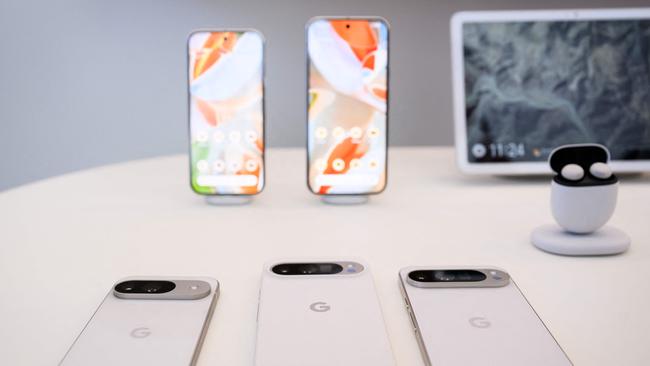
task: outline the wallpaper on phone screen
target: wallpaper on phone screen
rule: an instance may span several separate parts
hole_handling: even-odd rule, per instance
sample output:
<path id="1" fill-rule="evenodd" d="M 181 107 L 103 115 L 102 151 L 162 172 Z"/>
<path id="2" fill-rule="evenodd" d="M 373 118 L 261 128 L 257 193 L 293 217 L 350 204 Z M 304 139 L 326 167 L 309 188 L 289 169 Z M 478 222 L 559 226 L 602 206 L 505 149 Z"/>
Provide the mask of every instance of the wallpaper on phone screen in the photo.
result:
<path id="1" fill-rule="evenodd" d="M 263 154 L 264 152 L 263 121 L 263 40 L 258 33 L 250 31 L 243 32 L 197 32 L 192 34 L 189 41 L 190 140 L 191 144 L 191 185 L 198 194 L 254 194 L 260 192 L 264 184 Z"/>
<path id="2" fill-rule="evenodd" d="M 352 194 L 375 193 L 383 190 L 386 180 L 387 87 L 388 49 L 388 29 L 385 22 L 377 20 L 321 20 L 312 21 L 308 28 L 309 89 L 308 110 L 308 154 L 309 164 L 308 181 L 312 192 L 320 194 Z"/>

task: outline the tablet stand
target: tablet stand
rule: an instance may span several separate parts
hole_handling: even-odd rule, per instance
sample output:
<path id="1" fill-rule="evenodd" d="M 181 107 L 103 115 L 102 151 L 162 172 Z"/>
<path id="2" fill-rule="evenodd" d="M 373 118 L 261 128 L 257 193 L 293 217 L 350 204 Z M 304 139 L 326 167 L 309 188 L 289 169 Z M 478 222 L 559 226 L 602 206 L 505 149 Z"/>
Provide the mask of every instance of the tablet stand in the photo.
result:
<path id="1" fill-rule="evenodd" d="M 369 195 L 324 195 L 320 197 L 323 203 L 335 205 L 354 205 L 367 203 L 369 200 Z"/>
<path id="2" fill-rule="evenodd" d="M 250 204 L 253 200 L 253 196 L 247 195 L 210 195 L 205 197 L 206 202 L 211 205 L 226 206 L 241 205 Z"/>

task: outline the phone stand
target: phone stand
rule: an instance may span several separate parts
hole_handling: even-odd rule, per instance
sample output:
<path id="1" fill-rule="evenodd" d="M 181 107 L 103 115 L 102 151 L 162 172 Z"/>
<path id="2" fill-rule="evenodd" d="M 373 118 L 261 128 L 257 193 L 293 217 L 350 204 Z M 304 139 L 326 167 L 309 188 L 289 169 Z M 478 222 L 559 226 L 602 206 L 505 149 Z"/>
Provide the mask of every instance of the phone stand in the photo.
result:
<path id="1" fill-rule="evenodd" d="M 242 205 L 250 204 L 253 200 L 253 196 L 247 195 L 225 195 L 221 196 L 217 195 L 210 195 L 205 197 L 206 202 L 211 205 L 225 206 Z"/>
<path id="2" fill-rule="evenodd" d="M 534 230 L 531 235 L 532 244 L 541 250 L 551 253 L 570 256 L 605 255 L 618 254 L 628 250 L 631 239 L 622 231 L 610 226 L 604 226 L 611 217 L 615 209 L 619 184 L 618 178 L 613 174 L 608 166 L 609 152 L 604 146 L 596 144 L 578 144 L 559 147 L 551 153 L 549 160 L 552 170 L 556 172 L 551 185 L 551 212 L 558 225 L 544 225 Z"/>
<path id="3" fill-rule="evenodd" d="M 367 203 L 369 200 L 369 195 L 324 195 L 320 197 L 323 203 L 335 205 L 354 205 Z"/>

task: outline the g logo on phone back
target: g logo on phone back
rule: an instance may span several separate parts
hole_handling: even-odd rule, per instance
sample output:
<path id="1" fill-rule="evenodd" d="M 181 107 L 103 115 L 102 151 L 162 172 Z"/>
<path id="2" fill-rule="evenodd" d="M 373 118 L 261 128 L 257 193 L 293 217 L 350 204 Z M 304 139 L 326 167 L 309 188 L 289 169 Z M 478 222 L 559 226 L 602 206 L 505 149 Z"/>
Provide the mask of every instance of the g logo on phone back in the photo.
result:
<path id="1" fill-rule="evenodd" d="M 482 317 L 471 317 L 473 318 L 469 318 L 469 323 L 472 327 L 484 329 L 484 328 L 488 328 L 491 326 L 491 322 L 486 318 Z"/>
<path id="2" fill-rule="evenodd" d="M 315 302 L 313 303 L 309 306 L 310 310 L 314 311 L 315 312 L 326 312 L 331 310 L 331 306 L 324 302 L 318 301 L 320 302 Z"/>
<path id="3" fill-rule="evenodd" d="M 149 328 L 145 327 L 140 327 L 133 329 L 130 333 L 131 337 L 136 338 L 145 338 L 151 335 L 151 331 Z"/>

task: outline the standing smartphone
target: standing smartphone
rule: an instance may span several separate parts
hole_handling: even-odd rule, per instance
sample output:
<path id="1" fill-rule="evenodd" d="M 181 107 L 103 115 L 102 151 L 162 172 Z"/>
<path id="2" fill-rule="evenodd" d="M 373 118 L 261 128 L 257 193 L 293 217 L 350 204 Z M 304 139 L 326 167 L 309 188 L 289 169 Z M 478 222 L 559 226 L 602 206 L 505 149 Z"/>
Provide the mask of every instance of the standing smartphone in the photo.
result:
<path id="1" fill-rule="evenodd" d="M 259 299 L 256 356 L 255 366 L 306 366 L 358 365 L 395 366 L 394 359 L 370 272 L 363 264 L 352 261 L 324 261 L 320 262 L 282 262 L 269 265 L 264 269 Z"/>
<path id="2" fill-rule="evenodd" d="M 117 283 L 104 300 L 75 341 L 61 362 L 61 366 L 91 365 L 100 366 L 134 366 L 147 365 L 168 366 L 195 365 L 219 292 L 219 286 L 216 280 L 202 277 L 192 278 L 133 277 L 124 279 Z"/>
<path id="3" fill-rule="evenodd" d="M 309 21 L 306 28 L 307 37 L 308 101 L 307 145 L 308 155 L 308 186 L 313 193 L 320 195 L 344 195 L 377 194 L 385 189 L 387 177 L 387 146 L 389 55 L 389 26 L 385 19 L 377 17 L 345 18 L 329 18 L 317 17 Z"/>
<path id="4" fill-rule="evenodd" d="M 196 193 L 204 195 L 253 195 L 263 191 L 265 175 L 264 152 L 264 39 L 257 30 L 230 30 L 208 31 L 193 31 L 188 40 L 189 129 L 190 139 L 190 173 L 191 187 Z"/>
<path id="5" fill-rule="evenodd" d="M 571 365 L 571 362 L 507 273 L 497 268 L 448 268 L 410 267 L 400 270 L 400 286 L 424 360 L 427 365 L 459 365 L 546 366 Z"/>

